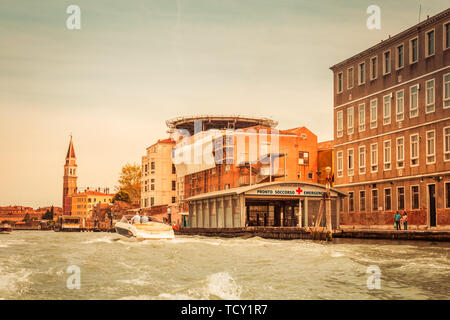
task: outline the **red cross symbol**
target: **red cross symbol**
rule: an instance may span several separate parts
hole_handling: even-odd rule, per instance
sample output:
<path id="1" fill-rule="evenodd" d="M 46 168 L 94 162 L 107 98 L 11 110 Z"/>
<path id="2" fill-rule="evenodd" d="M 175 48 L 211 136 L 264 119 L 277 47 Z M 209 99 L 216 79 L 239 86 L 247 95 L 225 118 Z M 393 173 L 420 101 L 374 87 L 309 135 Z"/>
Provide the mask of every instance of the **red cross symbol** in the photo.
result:
<path id="1" fill-rule="evenodd" d="M 300 193 L 303 191 L 300 186 L 296 191 L 298 194 L 302 194 Z"/>

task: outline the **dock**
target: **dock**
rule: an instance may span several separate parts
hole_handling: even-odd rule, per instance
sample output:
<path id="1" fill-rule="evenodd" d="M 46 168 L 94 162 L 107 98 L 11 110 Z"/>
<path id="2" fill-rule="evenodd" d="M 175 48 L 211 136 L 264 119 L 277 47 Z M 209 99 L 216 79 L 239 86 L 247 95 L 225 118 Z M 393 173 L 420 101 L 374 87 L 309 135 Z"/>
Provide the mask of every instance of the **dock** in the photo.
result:
<path id="1" fill-rule="evenodd" d="M 326 240 L 324 232 L 324 237 L 318 238 L 310 229 L 294 227 L 247 227 L 245 228 L 181 228 L 175 231 L 176 235 L 200 236 L 229 238 L 238 237 L 244 238 L 259 237 L 267 239 L 288 240 L 302 239 L 309 240 Z M 439 241 L 450 241 L 450 230 L 403 230 L 399 231 L 393 230 L 371 230 L 367 229 L 363 230 L 354 229 L 354 230 L 334 230 L 332 236 L 334 238 L 376 239 L 395 240 Z"/>

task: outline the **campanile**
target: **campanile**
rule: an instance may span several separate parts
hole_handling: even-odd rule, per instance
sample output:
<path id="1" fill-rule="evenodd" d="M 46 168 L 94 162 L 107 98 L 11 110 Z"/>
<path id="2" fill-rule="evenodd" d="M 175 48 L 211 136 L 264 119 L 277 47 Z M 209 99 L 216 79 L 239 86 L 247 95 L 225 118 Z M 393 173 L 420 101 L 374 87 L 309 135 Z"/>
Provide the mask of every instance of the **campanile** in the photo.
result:
<path id="1" fill-rule="evenodd" d="M 64 168 L 63 187 L 63 215 L 71 215 L 71 207 L 72 205 L 71 200 L 71 196 L 77 192 L 77 177 L 76 172 L 77 168 L 76 159 L 75 153 L 73 145 L 72 137 L 71 135 L 69 146 L 66 157 L 65 162 Z"/>

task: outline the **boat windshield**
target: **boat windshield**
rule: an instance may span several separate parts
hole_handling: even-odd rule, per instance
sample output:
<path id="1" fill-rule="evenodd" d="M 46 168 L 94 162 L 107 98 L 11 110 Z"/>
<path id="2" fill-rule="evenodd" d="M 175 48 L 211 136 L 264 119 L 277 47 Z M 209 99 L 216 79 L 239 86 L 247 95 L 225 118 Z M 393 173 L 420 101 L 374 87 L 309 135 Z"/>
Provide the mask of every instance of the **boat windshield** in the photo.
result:
<path id="1" fill-rule="evenodd" d="M 121 220 L 119 221 L 122 223 L 129 223 L 129 220 L 125 217 L 127 216 L 123 216 Z"/>

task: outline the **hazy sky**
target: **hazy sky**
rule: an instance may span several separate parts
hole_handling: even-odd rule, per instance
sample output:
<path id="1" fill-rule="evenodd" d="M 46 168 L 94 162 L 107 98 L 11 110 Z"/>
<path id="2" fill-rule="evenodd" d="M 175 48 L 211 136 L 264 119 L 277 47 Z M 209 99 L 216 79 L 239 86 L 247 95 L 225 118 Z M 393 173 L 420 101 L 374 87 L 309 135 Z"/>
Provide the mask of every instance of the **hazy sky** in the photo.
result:
<path id="1" fill-rule="evenodd" d="M 182 115 L 209 114 L 237 114 L 270 117 L 278 121 L 280 130 L 304 125 L 317 134 L 320 141 L 332 139 L 332 74 L 329 67 L 417 23 L 420 1 L 412 0 L 400 1 L 220 0 L 130 0 L 126 1 L 100 0 L 0 0 L 0 206 L 16 204 L 32 206 L 61 205 L 63 166 L 71 132 L 73 136 L 78 163 L 78 186 L 115 186 L 121 166 L 127 162 L 139 162 L 146 148 L 158 139 L 167 137 L 165 120 Z M 81 7 L 81 30 L 68 30 L 66 26 L 66 9 L 71 3 Z M 373 4 L 381 6 L 381 30 L 366 29 L 367 7 Z M 422 4 L 422 19 L 445 10 L 449 3 L 445 0 L 429 0 Z"/>

